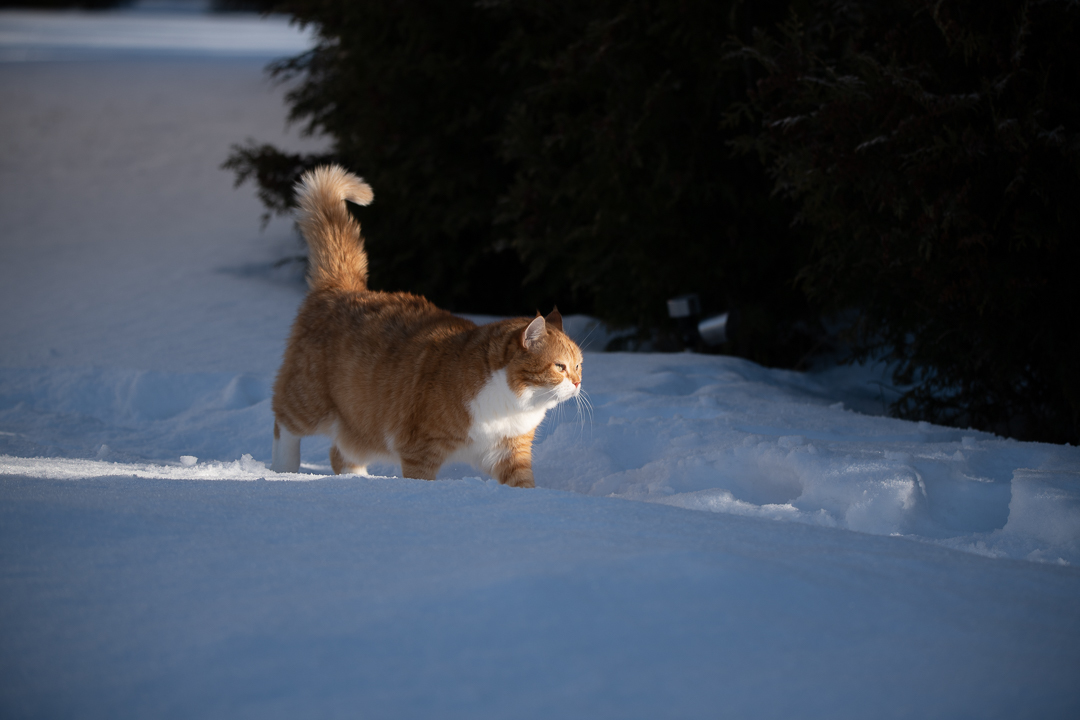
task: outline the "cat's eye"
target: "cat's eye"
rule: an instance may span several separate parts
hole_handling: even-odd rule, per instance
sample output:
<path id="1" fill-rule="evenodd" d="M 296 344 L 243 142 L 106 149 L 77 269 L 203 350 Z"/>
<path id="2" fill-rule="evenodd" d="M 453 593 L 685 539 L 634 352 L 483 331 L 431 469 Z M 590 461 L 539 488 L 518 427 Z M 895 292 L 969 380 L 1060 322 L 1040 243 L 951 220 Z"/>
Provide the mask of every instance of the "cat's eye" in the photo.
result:
<path id="1" fill-rule="evenodd" d="M 555 367 L 561 372 L 566 372 L 566 367 L 564 364 L 558 363 L 554 363 Z"/>

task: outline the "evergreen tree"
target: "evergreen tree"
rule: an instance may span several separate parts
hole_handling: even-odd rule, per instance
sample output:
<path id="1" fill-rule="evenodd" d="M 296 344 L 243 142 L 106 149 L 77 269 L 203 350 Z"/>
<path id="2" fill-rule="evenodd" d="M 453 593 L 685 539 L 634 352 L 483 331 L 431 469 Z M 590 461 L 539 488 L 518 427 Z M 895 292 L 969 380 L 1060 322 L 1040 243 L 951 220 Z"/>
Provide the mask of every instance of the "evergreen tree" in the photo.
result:
<path id="1" fill-rule="evenodd" d="M 515 164 L 514 182 L 500 204 L 500 218 L 529 269 L 529 277 L 553 296 L 578 298 L 605 320 L 647 328 L 664 327 L 667 297 L 697 291 L 706 311 L 736 310 L 740 315 L 740 332 L 730 350 L 767 364 L 792 366 L 811 347 L 813 318 L 792 279 L 806 257 L 803 239 L 789 230 L 790 209 L 769 196 L 768 181 L 755 159 L 731 157 L 732 130 L 724 125 L 724 113 L 732 102 L 745 98 L 748 79 L 742 64 L 725 60 L 724 46 L 732 35 L 779 18 L 787 3 L 724 3 L 706 0 L 661 3 L 618 0 L 583 3 L 540 0 L 513 4 L 519 20 L 518 33 L 506 46 L 528 84 L 515 100 L 502 136 L 505 157 Z"/>
<path id="2" fill-rule="evenodd" d="M 287 0 L 274 8 L 318 29 L 319 44 L 310 52 L 271 66 L 271 72 L 280 79 L 299 78 L 299 85 L 287 95 L 291 118 L 311 133 L 327 135 L 333 142 L 329 155 L 290 155 L 265 144 L 237 147 L 226 165 L 237 173 L 238 181 L 256 178 L 262 198 L 272 212 L 286 212 L 294 203 L 292 186 L 305 169 L 333 160 L 362 175 L 375 188 L 375 203 L 363 211 L 372 288 L 415 291 L 453 310 L 513 314 L 527 311 L 521 288 L 521 266 L 515 254 L 495 241 L 491 216 L 498 196 L 509 180 L 509 169 L 499 157 L 497 134 L 508 105 L 509 79 L 493 62 L 503 32 L 497 17 L 468 0 L 401 0 L 391 3 L 363 0 Z"/>
<path id="3" fill-rule="evenodd" d="M 755 160 L 731 157 L 723 112 L 733 99 L 746 97 L 745 64 L 724 61 L 723 44 L 733 32 L 748 36 L 754 22 L 775 23 L 786 6 L 783 2 L 755 3 L 753 17 L 738 0 L 678 2 L 494 0 L 480 4 L 450 0 L 406 0 L 390 3 L 302 0 L 277 6 L 319 29 L 320 42 L 313 52 L 274 66 L 275 74 L 302 80 L 289 97 L 292 118 L 335 141 L 329 156 L 296 156 L 254 144 L 236 150 L 228 164 L 241 180 L 255 178 L 266 206 L 279 213 L 293 205 L 292 184 L 303 169 L 333 158 L 365 176 L 376 190 L 376 203 L 364 211 L 374 287 L 412 290 L 455 310 L 521 314 L 556 303 L 566 312 L 590 312 L 615 325 L 633 325 L 662 339 L 669 330 L 665 299 L 686 292 L 700 292 L 706 311 L 739 310 L 743 329 L 730 350 L 769 364 L 794 365 L 809 348 L 813 318 L 793 282 L 805 243 L 788 230 L 788 212 L 780 200 L 768 198 L 768 180 Z"/>

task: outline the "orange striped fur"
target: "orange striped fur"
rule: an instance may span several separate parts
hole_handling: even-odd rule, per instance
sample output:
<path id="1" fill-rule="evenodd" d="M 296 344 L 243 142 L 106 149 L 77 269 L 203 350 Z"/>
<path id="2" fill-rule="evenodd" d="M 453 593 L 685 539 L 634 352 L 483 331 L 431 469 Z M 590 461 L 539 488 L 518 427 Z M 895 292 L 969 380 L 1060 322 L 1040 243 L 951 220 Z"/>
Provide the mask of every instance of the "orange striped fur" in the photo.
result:
<path id="1" fill-rule="evenodd" d="M 532 488 L 531 448 L 534 432 L 549 408 L 580 393 L 582 355 L 578 346 L 562 332 L 562 319 L 556 309 L 545 318 L 514 318 L 479 327 L 412 294 L 375 292 L 367 289 L 367 260 L 358 223 L 346 209 L 345 198 L 364 206 L 373 200 L 371 188 L 359 178 L 333 165 L 306 173 L 299 184 L 300 225 L 310 249 L 309 292 L 295 320 L 274 389 L 273 410 L 275 415 L 273 469 L 281 473 L 299 470 L 299 442 L 304 435 L 326 434 L 334 441 L 329 455 L 334 472 L 364 472 L 372 461 L 400 462 L 403 476 L 433 480 L 444 462 L 466 461 L 508 485 Z"/>

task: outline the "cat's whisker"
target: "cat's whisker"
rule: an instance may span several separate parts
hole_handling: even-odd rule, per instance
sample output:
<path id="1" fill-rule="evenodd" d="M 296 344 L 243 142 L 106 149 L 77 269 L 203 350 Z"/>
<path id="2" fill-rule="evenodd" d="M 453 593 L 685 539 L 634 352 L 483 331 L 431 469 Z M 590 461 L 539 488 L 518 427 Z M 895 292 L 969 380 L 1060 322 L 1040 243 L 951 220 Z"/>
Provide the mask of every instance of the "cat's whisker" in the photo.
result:
<path id="1" fill-rule="evenodd" d="M 589 400 L 587 392 L 582 389 L 577 396 L 580 404 L 582 404 L 585 408 L 591 412 L 591 401 Z"/>
<path id="2" fill-rule="evenodd" d="M 596 330 L 599 326 L 599 323 L 594 324 L 592 328 L 582 340 L 579 346 L 583 351 L 588 350 L 588 341 L 591 336 Z"/>
<path id="3" fill-rule="evenodd" d="M 587 394 L 584 390 L 581 390 L 579 396 L 580 402 L 580 406 L 585 408 L 584 409 L 588 415 L 590 429 L 594 423 L 594 416 L 592 403 Z M 583 426 L 584 424 L 584 415 L 583 417 Z"/>

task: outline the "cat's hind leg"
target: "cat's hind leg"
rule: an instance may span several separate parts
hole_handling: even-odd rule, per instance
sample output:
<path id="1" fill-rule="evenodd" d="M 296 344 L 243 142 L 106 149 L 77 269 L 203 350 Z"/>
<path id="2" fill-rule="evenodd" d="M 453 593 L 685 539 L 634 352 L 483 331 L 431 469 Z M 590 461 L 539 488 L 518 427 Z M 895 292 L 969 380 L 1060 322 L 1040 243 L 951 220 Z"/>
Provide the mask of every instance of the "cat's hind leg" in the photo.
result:
<path id="1" fill-rule="evenodd" d="M 275 420 L 273 438 L 271 471 L 279 473 L 295 473 L 299 471 L 300 463 L 300 445 L 301 437 L 293 434 Z"/>
<path id="2" fill-rule="evenodd" d="M 367 475 L 367 466 L 350 462 L 344 456 L 336 445 L 332 445 L 330 449 L 330 459 L 332 468 L 335 474 L 356 474 Z"/>

